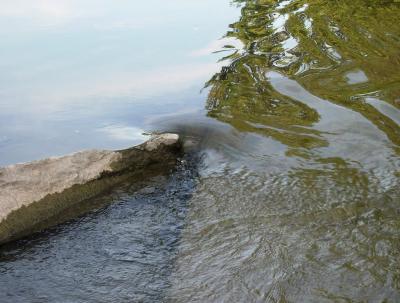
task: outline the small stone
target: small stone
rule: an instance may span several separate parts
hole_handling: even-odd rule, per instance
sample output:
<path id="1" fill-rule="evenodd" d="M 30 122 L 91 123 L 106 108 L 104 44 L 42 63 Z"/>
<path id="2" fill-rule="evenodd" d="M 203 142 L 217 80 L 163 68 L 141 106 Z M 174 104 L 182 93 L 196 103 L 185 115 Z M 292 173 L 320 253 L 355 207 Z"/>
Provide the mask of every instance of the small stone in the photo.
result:
<path id="1" fill-rule="evenodd" d="M 154 187 L 146 187 L 142 189 L 137 193 L 144 194 L 151 194 L 155 192 L 156 190 L 156 188 Z"/>
<path id="2" fill-rule="evenodd" d="M 170 133 L 164 133 L 166 134 L 157 135 L 153 137 L 148 141 L 144 144 L 144 149 L 148 151 L 153 151 L 159 148 L 163 145 L 169 146 L 175 144 L 179 141 L 179 135 Z"/>

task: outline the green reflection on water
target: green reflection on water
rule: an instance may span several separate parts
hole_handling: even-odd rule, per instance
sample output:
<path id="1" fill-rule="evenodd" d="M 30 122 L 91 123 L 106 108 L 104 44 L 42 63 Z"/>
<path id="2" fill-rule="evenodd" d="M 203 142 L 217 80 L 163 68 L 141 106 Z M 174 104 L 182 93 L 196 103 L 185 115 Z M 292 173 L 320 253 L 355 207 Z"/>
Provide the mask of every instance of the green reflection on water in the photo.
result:
<path id="1" fill-rule="evenodd" d="M 206 84 L 210 89 L 207 104 L 209 116 L 230 124 L 240 131 L 261 134 L 286 145 L 286 157 L 295 157 L 301 160 L 299 165 L 277 177 L 276 183 L 270 175 L 253 182 L 250 178 L 234 180 L 234 176 L 213 180 L 205 186 L 216 186 L 215 193 L 219 198 L 207 205 L 201 204 L 201 211 L 219 207 L 215 220 L 234 216 L 238 208 L 236 230 L 228 234 L 242 235 L 251 228 L 249 237 L 265 239 L 269 232 L 272 248 L 285 251 L 283 261 L 265 252 L 251 258 L 255 268 L 240 267 L 241 280 L 269 282 L 274 285 L 261 285 L 260 297 L 267 298 L 272 302 L 286 302 L 286 298 L 307 302 L 398 302 L 400 287 L 399 248 L 400 222 L 399 218 L 400 140 L 400 22 L 400 3 L 393 1 L 358 0 L 346 1 L 301 0 L 283 1 L 232 1 L 241 6 L 241 19 L 231 26 L 225 37 L 240 40 L 242 47 L 227 45 L 223 50 L 229 54 L 220 60 L 227 64 Z M 218 184 L 224 182 L 236 185 L 227 192 Z M 262 228 L 257 229 L 257 216 L 272 218 L 261 222 Z M 248 282 L 246 289 L 256 289 L 257 283 Z M 259 241 L 255 246 L 259 252 L 266 241 Z M 276 271 L 270 276 L 265 275 L 269 269 Z M 229 250 L 224 246 L 221 253 Z M 216 247 L 219 240 L 215 237 Z"/>
<path id="2" fill-rule="evenodd" d="M 288 155 L 299 155 L 299 148 L 312 148 L 328 146 L 330 141 L 321 134 L 321 130 L 314 126 L 320 119 L 318 111 L 304 103 L 279 93 L 271 84 L 266 74 L 271 70 L 275 70 L 287 77 L 295 80 L 310 93 L 328 102 L 334 103 L 359 113 L 381 130 L 391 143 L 394 151 L 399 153 L 400 137 L 400 128 L 398 123 L 370 103 L 368 99 L 379 100 L 390 104 L 396 115 L 400 113 L 400 19 L 400 4 L 395 1 L 372 1 L 365 0 L 343 1 L 302 0 L 284 1 L 249 1 L 237 0 L 233 2 L 241 6 L 241 17 L 239 21 L 231 25 L 226 37 L 238 39 L 244 45 L 240 50 L 229 44 L 224 48 L 231 53 L 221 60 L 228 64 L 208 82 L 207 86 L 211 87 L 207 104 L 210 116 L 231 124 L 240 130 L 260 133 L 273 138 L 287 145 L 289 149 Z"/>

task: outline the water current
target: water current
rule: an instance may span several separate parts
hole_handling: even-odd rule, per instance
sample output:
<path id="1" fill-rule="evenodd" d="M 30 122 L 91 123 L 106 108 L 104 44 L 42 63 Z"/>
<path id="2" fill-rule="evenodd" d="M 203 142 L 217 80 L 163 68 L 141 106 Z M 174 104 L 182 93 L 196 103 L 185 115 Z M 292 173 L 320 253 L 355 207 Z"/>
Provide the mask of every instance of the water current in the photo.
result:
<path id="1" fill-rule="evenodd" d="M 6 53 L 0 61 L 1 74 L 0 94 L 1 100 L 0 149 L 2 165 L 88 147 L 117 148 L 140 141 L 142 131 L 176 131 L 185 139 L 197 142 L 172 173 L 152 180 L 140 190 L 125 183 L 104 198 L 92 212 L 46 231 L 0 248 L 0 302 L 42 302 L 400 302 L 400 22 L 400 2 L 390 0 L 321 1 L 317 0 L 147 1 L 143 4 L 116 3 L 105 9 L 86 0 L 81 2 L 56 1 L 65 6 L 53 7 L 46 0 L 40 9 L 29 1 L 19 1 L 32 8 L 21 11 L 5 3 L 1 19 L 14 27 L 1 29 Z M 25 24 L 41 27 L 32 34 Z M 75 143 L 59 145 L 65 139 Z"/>

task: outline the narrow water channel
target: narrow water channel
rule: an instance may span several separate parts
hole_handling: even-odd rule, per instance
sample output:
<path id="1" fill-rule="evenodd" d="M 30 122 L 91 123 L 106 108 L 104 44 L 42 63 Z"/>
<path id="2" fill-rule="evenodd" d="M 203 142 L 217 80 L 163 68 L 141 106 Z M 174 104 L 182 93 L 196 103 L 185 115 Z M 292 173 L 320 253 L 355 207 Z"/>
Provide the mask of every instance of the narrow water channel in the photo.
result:
<path id="1" fill-rule="evenodd" d="M 19 110 L 12 101 L 0 104 L 12 114 L 1 123 L 0 150 L 4 164 L 57 153 L 57 147 L 38 151 L 41 141 L 36 139 L 22 140 L 30 134 L 19 122 L 23 111 L 31 114 L 46 96 L 47 115 L 38 114 L 32 131 L 45 137 L 49 147 L 68 137 L 72 143 L 58 150 L 64 152 L 90 146 L 112 148 L 140 141 L 141 131 L 176 131 L 187 141 L 196 141 L 196 146 L 169 175 L 154 179 L 142 189 L 126 184 L 95 202 L 101 205 L 88 214 L 44 232 L 0 248 L 0 291 L 4 302 L 379 302 L 400 302 L 400 51 L 400 2 L 389 0 L 324 1 L 320 0 L 251 1 L 247 0 L 219 1 L 149 1 L 144 4 L 123 4 L 125 11 L 115 4 L 115 11 L 84 15 L 85 10 L 95 5 L 88 0 L 76 5 L 85 18 L 73 13 L 66 16 L 63 24 L 45 23 L 39 31 L 67 31 L 63 43 L 70 41 L 90 53 L 85 37 L 93 37 L 92 28 L 80 39 L 81 27 L 98 25 L 95 45 L 104 47 L 92 65 L 83 66 L 84 78 L 103 77 L 97 68 L 120 75 L 117 79 L 111 74 L 95 83 L 90 81 L 80 87 L 81 78 L 70 84 L 59 79 L 49 92 L 42 90 L 50 75 L 22 87 L 22 83 L 33 69 L 32 57 L 27 68 L 16 64 L 11 75 L 3 76 L 11 85 L 1 85 L 1 96 L 17 98 L 16 91 L 26 92 L 29 98 L 17 97 L 33 107 Z M 2 29 L 10 57 L 12 50 L 24 51 L 11 34 L 26 35 L 27 28 Z M 11 6 L 7 19 L 39 22 L 29 14 L 16 17 Z M 102 88 L 108 82 L 107 91 L 71 91 L 71 87 Z M 104 29 L 105 16 L 115 22 L 112 33 Z M 68 31 L 70 19 L 79 21 L 74 33 Z M 134 71 L 155 70 L 144 77 L 134 75 Z M 166 13 L 159 17 L 153 5 L 163 7 Z M 47 128 L 57 124 L 57 137 Z M 138 11 L 137 19 L 122 19 Z M 133 51 L 121 57 L 123 46 Z M 119 86 L 123 74 L 128 84 Z M 131 136 L 134 129 L 139 135 L 134 141 Z M 77 64 L 81 61 L 72 56 L 66 56 Z M 5 59 L 0 59 L 3 70 L 7 67 Z M 50 69 L 66 70 L 52 64 Z M 58 56 L 59 64 L 68 64 Z M 98 134 L 86 141 L 88 134 Z M 58 97 L 65 101 L 53 104 Z M 24 152 L 28 147 L 34 154 Z"/>

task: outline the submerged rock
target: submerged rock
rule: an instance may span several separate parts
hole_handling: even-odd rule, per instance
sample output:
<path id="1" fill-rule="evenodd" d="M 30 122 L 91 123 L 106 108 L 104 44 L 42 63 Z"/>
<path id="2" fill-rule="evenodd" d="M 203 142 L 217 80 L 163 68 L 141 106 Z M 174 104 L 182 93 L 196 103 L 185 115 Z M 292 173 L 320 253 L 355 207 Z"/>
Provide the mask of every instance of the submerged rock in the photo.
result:
<path id="1" fill-rule="evenodd" d="M 108 190 L 113 186 L 129 179 L 140 181 L 155 175 L 168 172 L 176 163 L 177 158 L 183 150 L 178 135 L 168 133 L 154 136 L 146 142 L 138 146 L 124 150 L 116 151 L 92 150 L 79 152 L 71 155 L 9 166 L 0 169 L 0 244 L 16 239 L 61 221 L 63 219 L 51 220 L 58 216 L 65 210 L 84 201 L 94 197 Z"/>

